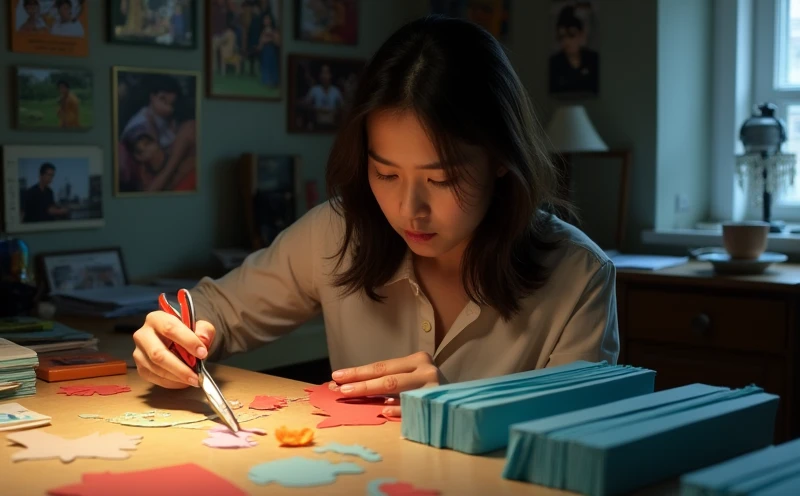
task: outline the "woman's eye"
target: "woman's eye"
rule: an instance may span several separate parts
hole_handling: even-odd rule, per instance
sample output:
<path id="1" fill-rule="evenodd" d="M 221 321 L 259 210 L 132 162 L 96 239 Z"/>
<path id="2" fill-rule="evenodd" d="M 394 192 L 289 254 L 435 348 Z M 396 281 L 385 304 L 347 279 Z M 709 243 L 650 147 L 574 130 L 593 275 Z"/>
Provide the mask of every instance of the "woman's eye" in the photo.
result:
<path id="1" fill-rule="evenodd" d="M 375 174 L 376 174 L 376 178 L 380 180 L 385 180 L 387 181 L 395 179 L 398 176 L 394 175 L 384 175 L 379 172 L 376 171 Z"/>
<path id="2" fill-rule="evenodd" d="M 441 187 L 443 188 L 451 186 L 454 182 L 453 180 L 436 181 L 429 178 L 429 182 L 433 185 L 437 187 Z"/>

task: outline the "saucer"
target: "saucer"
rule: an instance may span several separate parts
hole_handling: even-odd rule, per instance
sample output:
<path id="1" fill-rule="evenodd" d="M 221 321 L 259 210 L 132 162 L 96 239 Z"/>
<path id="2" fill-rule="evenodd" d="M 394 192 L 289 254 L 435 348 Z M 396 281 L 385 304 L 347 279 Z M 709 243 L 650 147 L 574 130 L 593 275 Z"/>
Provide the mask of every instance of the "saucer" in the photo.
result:
<path id="1" fill-rule="evenodd" d="M 763 253 L 758 259 L 747 260 L 737 259 L 732 259 L 727 253 L 714 252 L 697 255 L 697 260 L 710 262 L 713 266 L 715 271 L 722 274 L 727 274 L 750 275 L 763 273 L 771 264 L 784 262 L 789 258 L 785 254 L 770 252 Z"/>

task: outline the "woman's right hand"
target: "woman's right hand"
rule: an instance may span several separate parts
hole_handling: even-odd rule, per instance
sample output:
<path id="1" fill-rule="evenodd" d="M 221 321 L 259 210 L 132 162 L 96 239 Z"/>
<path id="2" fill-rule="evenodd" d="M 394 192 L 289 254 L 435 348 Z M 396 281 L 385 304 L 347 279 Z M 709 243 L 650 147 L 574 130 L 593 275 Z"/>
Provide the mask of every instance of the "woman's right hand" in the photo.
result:
<path id="1" fill-rule="evenodd" d="M 176 317 L 164 311 L 155 311 L 148 314 L 142 327 L 134 333 L 133 338 L 136 346 L 133 355 L 139 375 L 147 381 L 166 388 L 177 389 L 193 386 L 198 387 L 198 378 L 193 370 L 168 348 L 172 342 L 183 347 L 191 354 L 200 359 L 205 359 L 208 354 L 208 348 L 213 341 L 215 334 L 215 329 L 208 321 L 197 321 L 194 333 Z"/>

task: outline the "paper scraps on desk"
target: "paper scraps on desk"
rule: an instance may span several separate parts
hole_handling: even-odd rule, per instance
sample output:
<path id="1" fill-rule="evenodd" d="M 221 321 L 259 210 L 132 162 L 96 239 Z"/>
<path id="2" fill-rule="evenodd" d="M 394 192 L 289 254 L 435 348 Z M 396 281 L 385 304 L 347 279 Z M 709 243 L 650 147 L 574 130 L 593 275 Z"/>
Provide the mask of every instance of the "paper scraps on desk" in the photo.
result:
<path id="1" fill-rule="evenodd" d="M 18 403 L 6 403 L 0 405 L 0 431 L 20 429 L 47 425 L 51 423 L 51 417 L 29 410 Z"/>
<path id="2" fill-rule="evenodd" d="M 333 463 L 324 459 L 314 459 L 297 456 L 268 462 L 257 465 L 251 468 L 247 477 L 256 484 L 265 485 L 274 482 L 286 487 L 310 487 L 331 484 L 335 482 L 338 475 L 347 474 L 359 474 L 364 472 L 363 468 L 351 462 Z"/>
<path id="3" fill-rule="evenodd" d="M 209 437 L 202 441 L 204 445 L 214 448 L 223 448 L 227 449 L 234 448 L 249 448 L 257 445 L 253 435 L 266 435 L 266 431 L 256 428 L 248 429 L 240 428 L 239 432 L 233 432 L 226 426 L 220 425 L 209 429 Z"/>
<path id="4" fill-rule="evenodd" d="M 255 396 L 254 400 L 250 403 L 249 407 L 250 409 L 265 410 L 276 410 L 287 406 L 287 400 L 285 397 L 277 396 Z"/>
<path id="5" fill-rule="evenodd" d="M 389 478 L 382 478 L 371 481 L 367 486 L 367 492 L 368 496 L 439 496 L 441 492 L 434 489 L 423 489 L 414 487 L 412 484 L 405 482 L 399 482 L 395 479 Z"/>
<path id="6" fill-rule="evenodd" d="M 78 458 L 100 458 L 112 460 L 122 460 L 130 457 L 129 451 L 134 449 L 142 441 L 142 436 L 131 436 L 121 433 L 100 434 L 94 433 L 84 437 L 73 439 L 68 439 L 38 430 L 10 433 L 6 437 L 14 443 L 25 446 L 27 449 L 15 453 L 11 456 L 12 461 L 49 459 L 54 458 L 59 458 L 64 462 L 70 462 Z"/>
<path id="7" fill-rule="evenodd" d="M 181 415 L 192 415 L 188 418 L 180 419 L 162 420 L 173 416 L 170 412 L 155 410 L 140 413 L 132 412 L 127 412 L 121 415 L 113 417 L 104 417 L 100 415 L 88 413 L 79 414 L 79 418 L 102 420 L 116 424 L 134 427 L 175 427 L 193 429 L 205 429 L 204 425 L 199 425 L 201 422 L 212 421 L 219 417 L 215 414 L 204 416 L 200 416 L 186 412 L 175 412 Z M 238 422 L 242 423 L 268 416 L 268 414 L 257 414 L 243 413 L 236 416 Z"/>
<path id="8" fill-rule="evenodd" d="M 316 447 L 313 451 L 317 453 L 334 452 L 345 455 L 351 455 L 358 456 L 369 462 L 377 462 L 382 460 L 382 457 L 376 452 L 358 444 L 346 445 L 335 442 L 331 442 L 324 446 Z"/>
<path id="9" fill-rule="evenodd" d="M 216 496 L 246 496 L 246 492 L 210 471 L 193 463 L 128 472 L 108 472 L 83 474 L 81 482 L 50 489 L 47 493 L 52 496 L 103 496 L 109 494 L 120 496 L 138 496 L 145 494 L 152 496 L 184 494 L 212 494 Z"/>
<path id="10" fill-rule="evenodd" d="M 64 394 L 68 396 L 92 396 L 94 393 L 105 396 L 132 391 L 129 386 L 109 385 L 83 385 L 81 386 L 61 386 L 57 394 Z"/>
<path id="11" fill-rule="evenodd" d="M 314 432 L 311 428 L 291 429 L 284 425 L 276 428 L 275 435 L 276 438 L 282 446 L 298 447 L 303 446 L 307 446 L 313 442 Z"/>
<path id="12" fill-rule="evenodd" d="M 339 391 L 330 390 L 329 383 L 324 384 L 304 389 L 309 393 L 309 403 L 320 410 L 316 414 L 329 416 L 328 418 L 318 424 L 316 428 L 322 428 L 351 425 L 383 425 L 387 420 L 400 421 L 400 417 L 389 417 L 382 414 L 383 410 L 386 406 L 384 397 L 368 398 L 349 398 Z"/>

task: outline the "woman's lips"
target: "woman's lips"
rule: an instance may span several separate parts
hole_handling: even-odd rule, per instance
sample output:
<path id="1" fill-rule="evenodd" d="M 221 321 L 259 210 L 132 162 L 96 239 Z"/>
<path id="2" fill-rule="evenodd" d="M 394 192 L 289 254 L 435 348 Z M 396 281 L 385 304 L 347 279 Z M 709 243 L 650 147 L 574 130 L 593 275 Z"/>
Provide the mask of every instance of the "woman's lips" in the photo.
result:
<path id="1" fill-rule="evenodd" d="M 408 239 L 412 241 L 419 242 L 424 242 L 428 241 L 434 237 L 437 233 L 428 233 L 411 231 L 405 230 L 405 234 Z"/>

